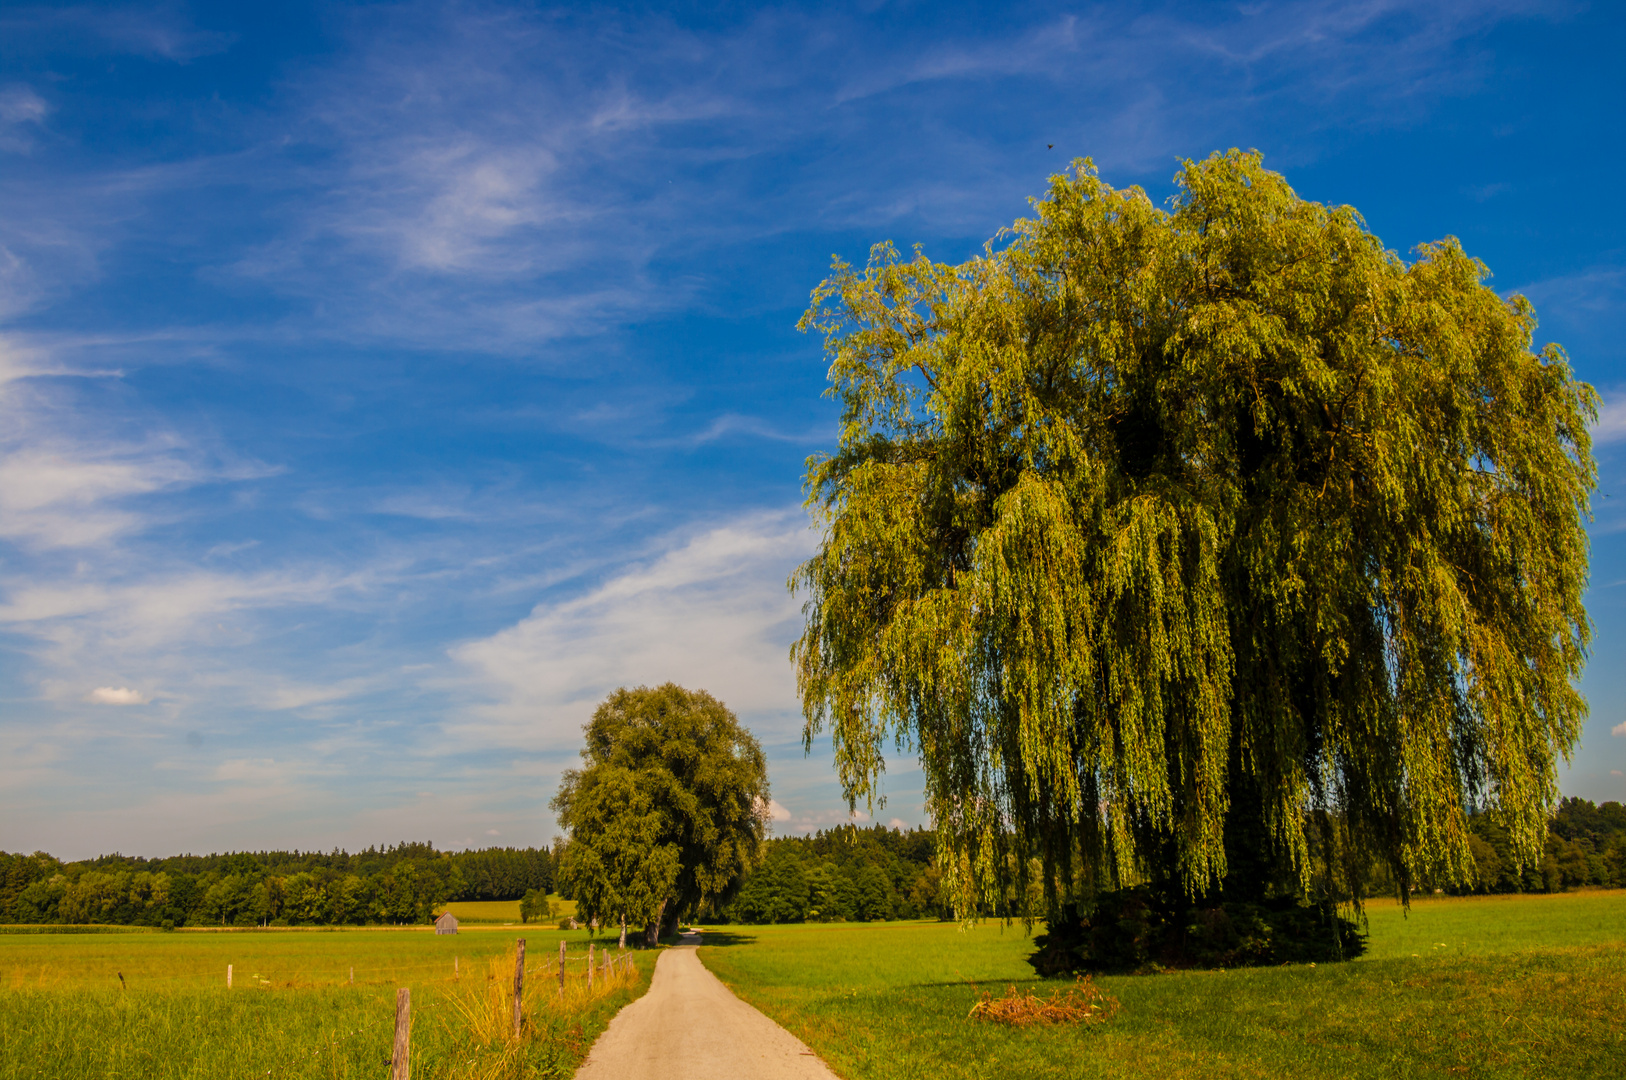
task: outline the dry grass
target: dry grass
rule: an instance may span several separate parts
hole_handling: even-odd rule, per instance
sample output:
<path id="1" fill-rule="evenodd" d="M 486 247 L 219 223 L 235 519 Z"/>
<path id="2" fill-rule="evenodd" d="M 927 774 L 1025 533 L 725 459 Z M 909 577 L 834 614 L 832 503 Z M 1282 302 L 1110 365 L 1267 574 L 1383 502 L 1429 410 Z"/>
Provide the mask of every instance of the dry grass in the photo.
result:
<path id="1" fill-rule="evenodd" d="M 1041 998 L 1030 991 L 1020 992 L 1012 984 L 1003 997 L 997 999 L 985 991 L 967 1014 L 967 1019 L 978 1019 L 1014 1026 L 1036 1024 L 1099 1023 L 1110 1019 L 1120 1008 L 1118 1000 L 1097 987 L 1088 976 L 1079 978 L 1071 987 L 1054 992 L 1047 998 Z"/>
<path id="2" fill-rule="evenodd" d="M 522 1028 L 516 1031 L 513 1010 L 514 953 L 510 951 L 490 957 L 483 972 L 476 969 L 458 982 L 445 999 L 450 1011 L 441 1020 L 468 1045 L 468 1058 L 455 1064 L 448 1074 L 449 1080 L 495 1080 L 520 1074 L 526 1065 L 547 1075 L 556 1055 L 580 1056 L 582 1033 L 577 1019 L 597 1001 L 636 984 L 639 975 L 631 953 L 616 956 L 607 972 L 597 954 L 591 989 L 579 956 L 573 958 L 563 991 L 558 983 L 556 965 L 551 976 L 533 967 L 528 974 L 522 1002 Z"/>
<path id="3" fill-rule="evenodd" d="M 74 935 L 0 935 L 0 1080 L 81 1080 L 86 1077 L 179 1080 L 267 1077 L 322 1077 L 326 1080 L 377 1080 L 392 1049 L 396 989 L 411 989 L 413 1080 L 533 1080 L 571 1076 L 595 1038 L 622 1005 L 636 998 L 648 983 L 651 954 L 638 954 L 638 972 L 623 966 L 610 981 L 596 976 L 592 994 L 585 987 L 585 934 L 532 929 L 528 937 L 524 1036 L 512 1038 L 513 938 L 494 933 L 441 936 L 415 929 L 229 931 Z M 557 952 L 561 940 L 568 942 L 566 995 L 559 996 Z M 225 988 L 226 965 L 235 965 L 234 988 Z"/>

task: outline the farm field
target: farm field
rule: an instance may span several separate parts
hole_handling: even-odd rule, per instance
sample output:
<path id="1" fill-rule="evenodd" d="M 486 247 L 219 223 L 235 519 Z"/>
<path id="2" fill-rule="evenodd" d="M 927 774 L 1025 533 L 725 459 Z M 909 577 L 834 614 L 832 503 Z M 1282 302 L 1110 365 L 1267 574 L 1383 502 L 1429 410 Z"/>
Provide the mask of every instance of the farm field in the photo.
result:
<path id="1" fill-rule="evenodd" d="M 1021 928 L 917 923 L 720 927 L 708 935 L 701 959 L 738 994 L 795 1033 L 847 1080 L 911 1080 L 915 1078 L 1264 1077 L 1613 1077 L 1626 1057 L 1626 1034 L 1618 1023 L 1626 993 L 1626 891 L 1417 901 L 1408 916 L 1389 900 L 1371 903 L 1369 955 L 1347 964 L 1100 978 L 1097 982 L 1123 1004 L 1117 1017 L 1101 1026 L 1008 1028 L 965 1019 L 981 991 L 998 995 L 1011 985 L 1045 994 L 1062 984 L 1038 981 L 1023 959 L 1032 949 Z"/>
<path id="2" fill-rule="evenodd" d="M 460 925 L 476 926 L 487 925 L 522 926 L 520 918 L 520 900 L 503 901 L 464 901 L 447 903 L 436 909 L 437 913 L 449 910 L 459 921 Z M 552 901 L 554 913 L 551 919 L 529 925 L 539 926 L 546 923 L 556 926 L 561 919 L 573 916 L 575 912 L 575 902 L 561 899 L 555 895 L 548 898 Z"/>
<path id="3" fill-rule="evenodd" d="M 516 934 L 487 931 L 441 937 L 426 929 L 188 931 L 139 934 L 0 934 L 0 1080 L 29 1077 L 213 1078 L 274 1076 L 372 1078 L 384 1075 L 393 1036 L 395 990 L 402 986 L 412 989 L 412 1074 L 416 1079 L 568 1076 L 612 1015 L 646 988 L 654 956 L 638 958 L 638 971 L 589 1000 L 582 977 L 588 935 L 531 926 Z M 527 1009 L 533 1037 L 514 1047 L 499 1036 L 509 1006 L 514 938 L 527 938 Z M 561 1006 L 555 972 L 560 939 L 569 948 L 569 997 Z M 233 965 L 233 989 L 225 988 L 227 964 Z"/>

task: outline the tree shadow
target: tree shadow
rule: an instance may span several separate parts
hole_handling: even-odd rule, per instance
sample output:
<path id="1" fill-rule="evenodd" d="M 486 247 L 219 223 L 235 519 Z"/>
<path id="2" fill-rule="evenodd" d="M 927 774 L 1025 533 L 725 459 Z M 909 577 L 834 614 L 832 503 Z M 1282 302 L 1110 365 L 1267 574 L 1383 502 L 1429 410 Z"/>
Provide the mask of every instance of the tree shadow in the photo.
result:
<path id="1" fill-rule="evenodd" d="M 1029 976 L 983 979 L 979 980 L 961 979 L 907 984 L 909 988 L 919 989 L 961 987 L 977 990 L 988 988 L 1000 989 L 1007 986 L 1032 984 L 1036 986 L 1057 984 L 1064 980 L 1050 979 L 1033 975 Z"/>
<path id="2" fill-rule="evenodd" d="M 703 946 L 715 946 L 724 947 L 748 945 L 754 944 L 757 939 L 756 935 L 733 929 L 708 929 L 702 934 L 698 935 L 700 939 L 698 943 Z"/>

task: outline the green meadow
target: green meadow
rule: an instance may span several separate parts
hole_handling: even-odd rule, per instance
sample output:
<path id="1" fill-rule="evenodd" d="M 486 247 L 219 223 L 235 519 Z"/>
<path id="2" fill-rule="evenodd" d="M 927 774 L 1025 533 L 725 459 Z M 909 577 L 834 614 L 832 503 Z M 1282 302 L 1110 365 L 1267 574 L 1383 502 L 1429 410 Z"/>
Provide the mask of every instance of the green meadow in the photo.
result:
<path id="1" fill-rule="evenodd" d="M 441 905 L 435 912 L 449 911 L 459 920 L 460 926 L 503 926 L 507 927 L 538 926 L 556 926 L 560 920 L 574 916 L 576 906 L 574 901 L 564 900 L 556 896 L 549 896 L 553 907 L 553 914 L 550 919 L 535 921 L 530 924 L 521 924 L 519 900 L 497 901 L 459 901 Z"/>
<path id="2" fill-rule="evenodd" d="M 1408 913 L 1386 900 L 1369 906 L 1369 954 L 1348 964 L 1110 977 L 1097 981 L 1123 1008 L 1099 1026 L 1007 1028 L 966 1018 L 978 996 L 1015 987 L 1050 992 L 1023 962 L 1032 946 L 1021 927 L 920 922 L 811 924 L 712 928 L 700 956 L 734 991 L 800 1036 L 846 1080 L 925 1078 L 1250 1077 L 1613 1077 L 1626 1054 L 1620 1022 L 1626 991 L 1626 891 L 1419 900 Z M 639 971 L 588 998 L 581 972 L 588 936 L 535 926 L 472 928 L 453 937 L 424 929 L 263 930 L 64 934 L 0 931 L 0 1080 L 29 1077 L 380 1077 L 389 1058 L 396 987 L 413 990 L 413 1076 L 422 1080 L 497 1080 L 570 1075 L 614 1013 L 646 989 L 654 955 L 639 954 Z M 504 1040 L 514 938 L 526 937 L 529 1036 L 519 1043 Z M 561 939 L 569 949 L 570 995 L 561 1003 L 553 967 Z"/>
<path id="3" fill-rule="evenodd" d="M 1422 1077 L 1618 1077 L 1626 1054 L 1622 1001 L 1626 1001 L 1626 891 L 1420 900 L 1406 913 L 1390 900 L 1369 905 L 1369 954 L 1351 963 L 1108 977 L 1096 981 L 1123 1005 L 1116 1017 L 1101 1026 L 1009 1028 L 966 1019 L 982 991 L 1000 995 L 1009 986 L 1051 991 L 1023 961 L 1032 948 L 1020 926 L 907 923 L 720 927 L 708 935 L 702 958 L 735 992 L 798 1035 L 847 1080 L 1073 1078 Z"/>
<path id="4" fill-rule="evenodd" d="M 290 1077 L 370 1078 L 385 1075 L 392 1044 L 396 987 L 412 990 L 412 1075 L 423 1080 L 569 1076 L 615 1011 L 644 991 L 653 965 L 641 957 L 638 971 L 585 993 L 586 934 L 528 927 L 520 934 L 491 930 L 439 937 L 427 929 L 190 931 L 137 934 L 60 934 L 0 933 L 0 1080 L 29 1077 L 165 1078 Z M 527 939 L 527 1038 L 508 1039 L 514 939 Z M 568 995 L 561 1002 L 555 966 L 560 939 L 567 942 Z M 233 987 L 226 988 L 227 964 L 232 966 Z"/>

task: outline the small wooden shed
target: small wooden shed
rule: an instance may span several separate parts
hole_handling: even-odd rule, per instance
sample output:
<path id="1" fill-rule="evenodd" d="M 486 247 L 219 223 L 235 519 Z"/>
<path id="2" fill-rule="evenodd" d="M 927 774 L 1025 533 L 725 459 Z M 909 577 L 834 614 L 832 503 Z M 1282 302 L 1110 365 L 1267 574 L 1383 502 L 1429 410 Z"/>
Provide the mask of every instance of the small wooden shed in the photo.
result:
<path id="1" fill-rule="evenodd" d="M 435 921 L 436 935 L 458 934 L 458 921 L 452 912 L 448 911 L 441 914 Z"/>

